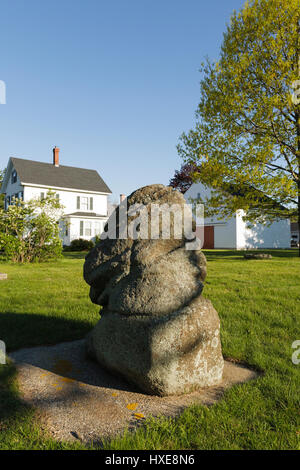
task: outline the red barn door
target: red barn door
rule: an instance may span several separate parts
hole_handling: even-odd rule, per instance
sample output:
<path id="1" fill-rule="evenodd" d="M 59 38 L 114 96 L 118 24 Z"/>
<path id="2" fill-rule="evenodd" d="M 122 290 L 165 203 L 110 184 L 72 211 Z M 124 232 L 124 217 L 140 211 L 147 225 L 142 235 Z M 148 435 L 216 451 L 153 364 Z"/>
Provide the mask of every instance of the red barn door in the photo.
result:
<path id="1" fill-rule="evenodd" d="M 204 242 L 203 249 L 214 249 L 214 226 L 204 226 Z"/>

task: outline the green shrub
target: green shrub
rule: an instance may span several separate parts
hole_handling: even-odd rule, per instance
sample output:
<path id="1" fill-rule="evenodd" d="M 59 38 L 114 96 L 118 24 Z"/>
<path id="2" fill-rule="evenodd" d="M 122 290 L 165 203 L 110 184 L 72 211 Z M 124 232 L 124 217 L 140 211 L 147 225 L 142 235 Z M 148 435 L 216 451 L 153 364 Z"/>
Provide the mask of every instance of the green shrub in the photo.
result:
<path id="1" fill-rule="evenodd" d="M 57 259 L 62 254 L 62 244 L 59 235 L 59 228 L 58 221 L 62 211 L 62 207 L 53 193 L 49 192 L 44 200 L 33 199 L 29 201 L 25 202 L 16 198 L 13 204 L 9 206 L 7 210 L 0 209 L 0 250 L 4 259 L 19 263 L 30 262 L 39 262 Z"/>
<path id="2" fill-rule="evenodd" d="M 87 240 L 81 238 L 72 240 L 70 246 L 66 249 L 65 247 L 65 251 L 87 251 L 91 250 L 94 246 L 94 244 L 92 240 Z"/>

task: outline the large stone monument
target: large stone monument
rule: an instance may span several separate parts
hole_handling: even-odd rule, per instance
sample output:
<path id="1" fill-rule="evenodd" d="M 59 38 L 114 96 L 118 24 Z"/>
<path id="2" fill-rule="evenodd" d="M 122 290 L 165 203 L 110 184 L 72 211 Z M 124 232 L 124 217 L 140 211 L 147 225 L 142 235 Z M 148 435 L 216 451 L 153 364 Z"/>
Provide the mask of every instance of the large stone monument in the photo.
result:
<path id="1" fill-rule="evenodd" d="M 101 318 L 87 338 L 87 350 L 90 355 L 111 372 L 122 376 L 145 392 L 162 396 L 189 392 L 198 388 L 216 385 L 221 381 L 224 363 L 221 349 L 219 316 L 209 300 L 202 297 L 203 284 L 206 276 L 206 260 L 201 250 L 186 250 L 186 239 L 183 234 L 180 239 L 174 236 L 175 217 L 171 217 L 171 236 L 167 239 L 162 238 L 163 223 L 159 223 L 159 239 L 136 239 L 134 235 L 121 239 L 120 205 L 116 210 L 116 239 L 105 238 L 87 255 L 84 267 L 84 278 L 90 286 L 90 299 L 103 307 L 100 311 Z M 127 208 L 141 203 L 145 209 L 141 218 L 137 213 L 128 217 L 128 227 L 135 224 L 136 233 L 141 230 L 140 226 L 148 216 L 148 233 L 150 234 L 152 207 L 166 207 L 174 205 L 183 208 L 186 203 L 181 193 L 163 185 L 151 185 L 137 190 L 127 198 Z"/>

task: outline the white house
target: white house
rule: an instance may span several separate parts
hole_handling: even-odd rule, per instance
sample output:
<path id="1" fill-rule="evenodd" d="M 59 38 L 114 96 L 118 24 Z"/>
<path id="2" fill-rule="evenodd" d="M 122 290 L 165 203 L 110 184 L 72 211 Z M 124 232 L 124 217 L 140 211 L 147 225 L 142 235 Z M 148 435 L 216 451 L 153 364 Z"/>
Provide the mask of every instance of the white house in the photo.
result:
<path id="1" fill-rule="evenodd" d="M 269 248 L 290 248 L 290 221 L 285 219 L 274 222 L 269 226 L 258 223 L 252 228 L 248 228 L 246 223 L 242 218 L 245 213 L 241 210 L 237 210 L 233 217 L 222 220 L 218 220 L 217 216 L 206 218 L 204 218 L 204 242 L 203 248 L 216 248 L 246 249 Z M 211 189 L 201 183 L 194 183 L 184 194 L 187 203 L 191 203 L 193 199 L 200 199 L 205 200 L 211 198 Z M 204 217 L 205 217 L 205 206 L 204 208 Z"/>
<path id="2" fill-rule="evenodd" d="M 101 233 L 108 218 L 108 207 L 107 198 L 112 193 L 97 171 L 60 165 L 59 160 L 59 148 L 55 147 L 53 151 L 53 164 L 11 157 L 9 161 L 0 192 L 5 194 L 5 209 L 9 206 L 16 197 L 25 201 L 35 198 L 44 198 L 48 190 L 55 192 L 56 196 L 64 207 L 62 220 L 60 222 L 62 240 L 64 245 L 69 245 L 73 239 L 83 238 L 89 240 Z"/>

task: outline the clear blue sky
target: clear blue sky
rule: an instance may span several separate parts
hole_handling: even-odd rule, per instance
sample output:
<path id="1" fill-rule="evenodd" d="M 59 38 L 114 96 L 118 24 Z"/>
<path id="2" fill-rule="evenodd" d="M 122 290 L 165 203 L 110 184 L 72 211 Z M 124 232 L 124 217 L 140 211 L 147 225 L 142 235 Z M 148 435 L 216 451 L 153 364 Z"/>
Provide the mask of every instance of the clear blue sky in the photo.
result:
<path id="1" fill-rule="evenodd" d="M 60 164 L 96 169 L 110 187 L 116 200 L 120 193 L 128 194 L 137 188 L 148 184 L 159 183 L 167 184 L 181 164 L 176 148 L 180 134 L 194 126 L 195 112 L 199 99 L 200 64 L 206 56 L 217 60 L 224 31 L 234 9 L 240 10 L 245 0 L 8 0 L 2 0 L 0 20 L 0 80 L 5 81 L 7 89 L 7 105 L 0 105 L 0 169 L 4 168 L 10 156 L 20 157 L 52 163 L 52 147 L 60 146 Z"/>

